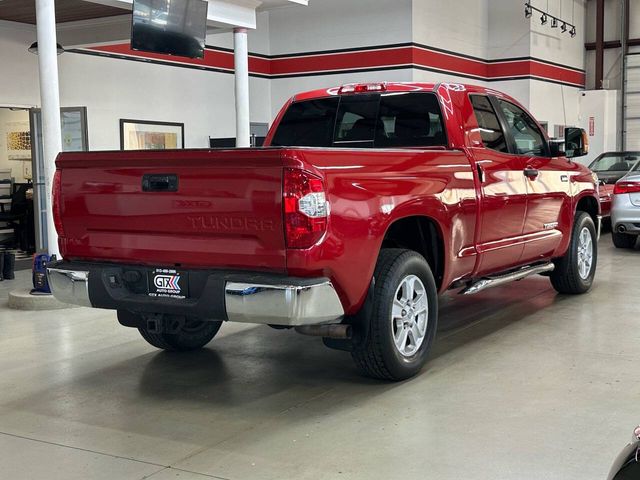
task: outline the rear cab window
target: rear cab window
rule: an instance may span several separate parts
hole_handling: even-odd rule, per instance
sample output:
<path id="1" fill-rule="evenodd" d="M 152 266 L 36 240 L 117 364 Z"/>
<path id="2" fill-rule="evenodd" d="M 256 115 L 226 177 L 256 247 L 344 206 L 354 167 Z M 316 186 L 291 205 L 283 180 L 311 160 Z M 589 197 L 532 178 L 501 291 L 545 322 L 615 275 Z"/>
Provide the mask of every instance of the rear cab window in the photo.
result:
<path id="1" fill-rule="evenodd" d="M 447 145 L 446 132 L 439 104 L 435 94 L 426 92 L 395 92 L 382 94 L 359 94 L 298 102 L 293 103 L 285 113 L 275 133 L 271 146 L 303 146 L 357 148 L 373 148 L 434 147 Z"/>

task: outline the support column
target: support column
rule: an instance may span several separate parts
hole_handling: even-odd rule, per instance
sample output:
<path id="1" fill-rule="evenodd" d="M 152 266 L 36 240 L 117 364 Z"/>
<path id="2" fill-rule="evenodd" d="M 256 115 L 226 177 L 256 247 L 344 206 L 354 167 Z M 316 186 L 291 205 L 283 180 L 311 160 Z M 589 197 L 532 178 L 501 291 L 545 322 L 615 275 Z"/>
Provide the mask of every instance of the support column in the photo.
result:
<path id="1" fill-rule="evenodd" d="M 56 156 L 62 151 L 60 107 L 57 55 L 57 46 L 55 12 L 54 0 L 36 0 L 36 10 L 39 74 L 41 102 L 44 175 L 46 194 L 46 214 L 47 248 L 49 254 L 55 254 L 60 258 L 57 235 L 54 224 L 51 204 L 52 182 L 56 168 L 55 163 Z"/>
<path id="2" fill-rule="evenodd" d="M 596 51 L 595 74 L 595 89 L 603 89 L 604 64 L 604 19 L 605 13 L 604 0 L 597 0 L 596 7 Z"/>
<path id="3" fill-rule="evenodd" d="M 248 37 L 246 28 L 234 28 L 234 54 L 235 76 L 235 94 L 236 116 L 236 147 L 250 147 L 250 118 L 249 95 L 249 79 L 248 56 Z"/>

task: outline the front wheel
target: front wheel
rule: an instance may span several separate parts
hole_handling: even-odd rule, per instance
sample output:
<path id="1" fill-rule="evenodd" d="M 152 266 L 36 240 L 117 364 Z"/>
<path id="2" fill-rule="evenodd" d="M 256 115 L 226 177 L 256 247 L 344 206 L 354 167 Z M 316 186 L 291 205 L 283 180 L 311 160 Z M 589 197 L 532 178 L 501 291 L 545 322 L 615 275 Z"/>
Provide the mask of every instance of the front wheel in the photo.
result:
<path id="1" fill-rule="evenodd" d="M 436 285 L 429 265 L 423 257 L 414 251 L 399 249 L 383 249 L 380 254 L 374 274 L 375 281 L 371 312 L 366 331 L 361 342 L 355 341 L 352 350 L 352 356 L 356 364 L 365 375 L 376 378 L 395 381 L 403 380 L 417 374 L 425 363 L 434 340 L 437 326 L 438 304 Z"/>
<path id="2" fill-rule="evenodd" d="M 550 277 L 552 285 L 559 293 L 572 294 L 581 294 L 586 292 L 591 288 L 595 276 L 597 261 L 597 236 L 595 224 L 587 212 L 578 212 L 575 218 L 569 247 L 565 255 L 555 261 L 555 268 Z"/>
<path id="3" fill-rule="evenodd" d="M 157 348 L 172 351 L 188 351 L 202 348 L 214 338 L 221 326 L 222 321 L 214 321 L 202 320 L 197 318 L 187 317 L 184 322 L 171 328 L 171 333 L 150 331 L 151 329 L 140 327 L 138 329 L 141 335 L 147 342 Z"/>

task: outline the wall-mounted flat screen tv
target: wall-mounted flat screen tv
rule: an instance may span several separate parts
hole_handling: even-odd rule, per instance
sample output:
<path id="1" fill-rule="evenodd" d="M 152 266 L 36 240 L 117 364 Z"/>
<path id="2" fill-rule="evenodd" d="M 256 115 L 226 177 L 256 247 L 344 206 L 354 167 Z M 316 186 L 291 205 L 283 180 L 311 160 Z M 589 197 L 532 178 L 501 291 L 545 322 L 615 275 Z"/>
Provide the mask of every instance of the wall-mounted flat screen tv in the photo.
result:
<path id="1" fill-rule="evenodd" d="M 133 0 L 131 49 L 194 58 L 203 58 L 205 41 L 208 4 L 206 0 Z"/>

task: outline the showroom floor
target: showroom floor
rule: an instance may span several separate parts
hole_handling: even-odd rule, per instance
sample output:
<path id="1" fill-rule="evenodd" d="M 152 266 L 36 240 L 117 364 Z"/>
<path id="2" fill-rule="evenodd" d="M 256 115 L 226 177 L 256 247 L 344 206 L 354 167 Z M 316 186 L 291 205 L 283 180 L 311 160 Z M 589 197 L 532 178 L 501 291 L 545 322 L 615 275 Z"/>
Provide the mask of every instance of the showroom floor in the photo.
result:
<path id="1" fill-rule="evenodd" d="M 191 354 L 167 354 L 153 349 L 133 330 L 118 326 L 113 312 L 77 308 L 47 312 L 16 312 L 0 306 L 0 470 L 6 479 L 235 479 L 519 479 L 604 479 L 613 460 L 640 421 L 640 329 L 638 325 L 640 251 L 614 251 L 609 235 L 604 235 L 594 291 L 582 297 L 558 297 L 543 277 L 529 279 L 468 298 L 442 298 L 441 329 L 432 359 L 421 376 L 401 384 L 380 383 L 359 377 L 347 353 L 324 349 L 320 340 L 264 327 L 227 325 L 206 350 Z M 28 272 L 19 272 L 17 283 L 28 284 Z M 2 282 L 2 295 L 17 282 Z"/>

